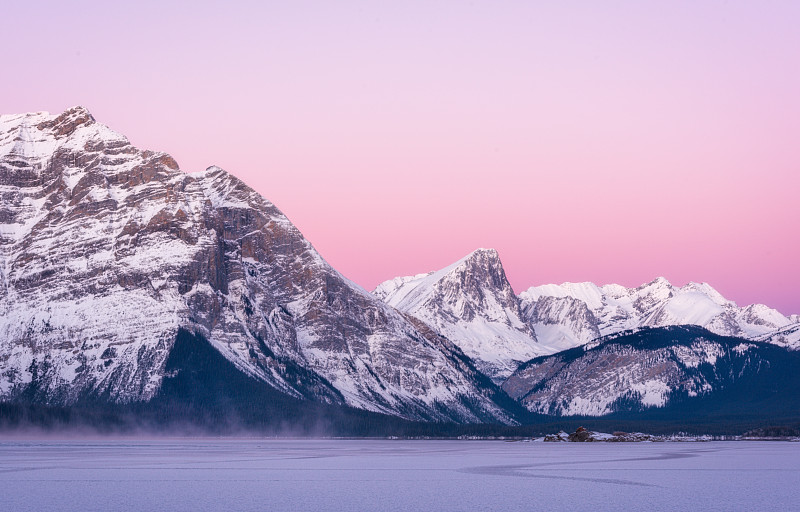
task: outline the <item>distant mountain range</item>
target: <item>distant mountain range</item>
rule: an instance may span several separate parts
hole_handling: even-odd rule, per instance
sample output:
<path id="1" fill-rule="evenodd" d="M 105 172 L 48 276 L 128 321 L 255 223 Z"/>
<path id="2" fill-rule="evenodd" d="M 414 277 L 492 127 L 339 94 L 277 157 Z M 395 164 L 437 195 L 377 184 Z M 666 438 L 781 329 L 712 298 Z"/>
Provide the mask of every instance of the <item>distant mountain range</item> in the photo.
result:
<path id="1" fill-rule="evenodd" d="M 796 348 L 800 345 L 800 337 L 788 335 L 780 342 L 775 335 L 800 322 L 798 315 L 788 317 L 760 303 L 741 307 L 726 299 L 706 283 L 690 283 L 682 287 L 673 286 L 665 278 L 659 278 L 633 289 L 617 285 L 598 286 L 592 283 L 571 283 L 533 287 L 519 295 L 525 317 L 541 338 L 562 348 L 568 348 L 582 344 L 599 337 L 634 328 L 679 325 L 697 325 L 722 335 L 764 340 L 774 338 L 776 343 Z"/>
<path id="2" fill-rule="evenodd" d="M 590 283 L 537 286 L 515 296 L 496 251 L 481 248 L 443 270 L 386 281 L 370 294 L 332 268 L 279 210 L 238 179 L 217 167 L 195 174 L 184 174 L 169 155 L 136 149 L 123 136 L 96 122 L 87 110 L 77 106 L 58 115 L 43 113 L 0 115 L 0 403 L 71 408 L 165 405 L 175 412 L 192 403 L 189 415 L 222 418 L 228 405 L 247 417 L 294 418 L 345 414 L 362 422 L 390 416 L 423 422 L 515 424 L 533 421 L 534 415 L 598 415 L 667 407 L 709 397 L 751 378 L 764 390 L 787 374 L 771 370 L 793 362 L 800 340 L 800 317 L 787 317 L 761 304 L 740 308 L 703 283 L 676 288 L 661 278 L 635 289 Z M 682 331 L 658 328 L 690 325 Z"/>
<path id="3" fill-rule="evenodd" d="M 380 284 L 372 293 L 392 306 L 425 321 L 440 334 L 450 339 L 478 363 L 478 367 L 501 383 L 522 362 L 539 355 L 546 355 L 586 344 L 600 337 L 639 328 L 690 325 L 703 327 L 717 334 L 773 343 L 793 349 L 800 347 L 800 315 L 788 317 L 764 305 L 757 304 L 741 307 L 723 297 L 708 284 L 690 283 L 682 287 L 674 287 L 663 277 L 634 289 L 613 284 L 601 286 L 590 283 L 570 283 L 533 287 L 515 296 L 506 278 L 497 252 L 490 249 L 480 249 L 442 270 L 410 277 L 399 277 Z"/>

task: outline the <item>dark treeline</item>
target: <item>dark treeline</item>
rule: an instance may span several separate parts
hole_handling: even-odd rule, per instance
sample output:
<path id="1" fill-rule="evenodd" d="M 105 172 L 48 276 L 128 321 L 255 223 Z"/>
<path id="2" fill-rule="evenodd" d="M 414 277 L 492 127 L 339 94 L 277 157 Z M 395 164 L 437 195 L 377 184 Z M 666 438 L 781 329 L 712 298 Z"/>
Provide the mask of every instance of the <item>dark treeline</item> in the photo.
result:
<path id="1" fill-rule="evenodd" d="M 464 436 L 522 438 L 541 436 L 561 430 L 572 432 L 581 426 L 597 431 L 608 432 L 620 431 L 659 434 L 685 433 L 695 435 L 749 435 L 763 437 L 800 436 L 800 419 L 770 420 L 755 418 L 730 418 L 724 423 L 709 421 L 673 421 L 649 418 L 629 419 L 614 417 L 575 417 L 561 418 L 542 416 L 534 423 L 517 426 L 490 424 L 469 424 L 414 422 L 379 414 L 337 406 L 285 409 L 286 414 L 267 416 L 254 411 L 252 415 L 243 414 L 239 408 L 202 410 L 187 406 L 155 407 L 146 404 L 60 407 L 31 404 L 0 403 L 0 432 L 36 432 L 56 434 L 141 435 L 163 435 L 174 436 L 193 435 L 227 436 L 246 435 L 306 437 L 349 437 L 452 438 Z"/>

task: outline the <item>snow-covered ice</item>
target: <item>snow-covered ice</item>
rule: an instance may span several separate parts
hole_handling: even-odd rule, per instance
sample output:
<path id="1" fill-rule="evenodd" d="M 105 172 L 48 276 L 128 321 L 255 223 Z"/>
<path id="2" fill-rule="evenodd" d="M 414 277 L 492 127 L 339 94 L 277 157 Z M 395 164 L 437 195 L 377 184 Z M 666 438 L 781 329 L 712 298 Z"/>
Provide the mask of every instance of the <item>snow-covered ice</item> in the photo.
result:
<path id="1" fill-rule="evenodd" d="M 770 442 L 643 443 L 544 443 L 483 441 L 295 440 L 235 439 L 138 440 L 0 441 L 0 489 L 4 509 L 18 512 L 48 510 L 110 511 L 119 510 L 291 510 L 295 511 L 418 510 L 445 511 L 468 510 L 700 510 L 795 510 L 800 496 L 800 443 Z"/>

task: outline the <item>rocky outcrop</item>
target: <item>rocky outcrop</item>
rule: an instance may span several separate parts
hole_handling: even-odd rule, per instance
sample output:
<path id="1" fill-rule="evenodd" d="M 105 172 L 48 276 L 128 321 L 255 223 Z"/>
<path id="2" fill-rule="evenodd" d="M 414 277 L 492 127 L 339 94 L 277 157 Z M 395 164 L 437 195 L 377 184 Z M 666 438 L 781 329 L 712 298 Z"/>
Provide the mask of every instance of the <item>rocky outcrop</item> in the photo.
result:
<path id="1" fill-rule="evenodd" d="M 546 435 L 543 439 L 544 442 L 653 442 L 676 441 L 691 441 L 706 440 L 699 437 L 679 436 L 656 436 L 637 432 L 632 433 L 617 431 L 611 434 L 599 432 L 590 431 L 584 427 L 578 427 L 575 432 L 568 434 L 563 431 L 553 434 Z"/>
<path id="2" fill-rule="evenodd" d="M 595 440 L 591 433 L 586 428 L 582 427 L 578 427 L 574 433 L 568 435 L 568 441 L 573 442 L 590 442 Z"/>

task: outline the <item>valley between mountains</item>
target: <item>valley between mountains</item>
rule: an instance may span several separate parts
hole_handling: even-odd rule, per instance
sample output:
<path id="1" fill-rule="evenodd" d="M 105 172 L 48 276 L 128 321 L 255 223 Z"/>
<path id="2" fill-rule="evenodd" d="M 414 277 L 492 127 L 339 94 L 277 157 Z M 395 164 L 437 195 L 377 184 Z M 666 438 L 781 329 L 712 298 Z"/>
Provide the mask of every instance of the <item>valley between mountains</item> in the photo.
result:
<path id="1" fill-rule="evenodd" d="M 517 295 L 510 286 L 497 251 L 480 248 L 446 268 L 419 275 L 390 279 L 370 293 L 334 270 L 275 205 L 217 166 L 196 174 L 185 174 L 169 155 L 136 148 L 79 106 L 59 114 L 35 113 L 0 116 L 0 403 L 11 420 L 37 410 L 99 418 L 102 410 L 117 417 L 146 416 L 153 422 L 280 428 L 285 431 L 301 425 L 349 425 L 341 431 L 379 433 L 389 424 L 463 424 L 518 425 L 571 417 L 619 418 L 625 421 L 697 421 L 712 425 L 765 425 L 775 421 L 800 421 L 797 387 L 800 370 L 800 319 L 759 304 L 740 307 L 703 282 L 677 287 L 660 278 L 636 288 L 578 282 L 533 287 Z"/>

